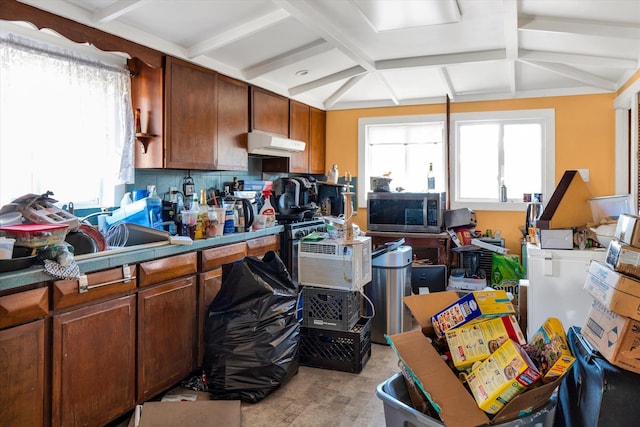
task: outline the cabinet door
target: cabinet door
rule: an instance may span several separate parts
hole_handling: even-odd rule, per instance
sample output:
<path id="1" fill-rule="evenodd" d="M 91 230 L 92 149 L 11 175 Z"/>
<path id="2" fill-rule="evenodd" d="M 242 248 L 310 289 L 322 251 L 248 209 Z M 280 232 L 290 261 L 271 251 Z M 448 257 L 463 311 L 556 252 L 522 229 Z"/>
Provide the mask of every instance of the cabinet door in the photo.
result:
<path id="1" fill-rule="evenodd" d="M 198 310 L 198 361 L 197 366 L 202 366 L 203 362 L 206 345 L 205 328 L 204 328 L 207 316 L 209 306 L 221 289 L 222 279 L 222 268 L 215 268 L 217 269 L 200 274 L 198 279 L 199 283 Z"/>
<path id="2" fill-rule="evenodd" d="M 52 426 L 85 426 L 104 425 L 134 407 L 135 403 L 135 319 L 135 295 L 132 295 L 89 306 L 53 316 L 52 391 Z"/>
<path id="3" fill-rule="evenodd" d="M 152 68 L 136 58 L 128 60 L 128 67 L 132 74 L 131 85 L 132 106 L 134 110 L 139 109 L 141 113 L 141 128 L 143 135 L 137 135 L 135 145 L 135 168 L 162 168 L 164 165 L 163 160 L 164 147 L 163 136 L 163 71 L 162 67 Z"/>
<path id="4" fill-rule="evenodd" d="M 258 130 L 274 134 L 285 137 L 289 137 L 289 99 L 276 94 L 254 86 L 251 86 L 251 130 Z"/>
<path id="5" fill-rule="evenodd" d="M 0 424 L 8 426 L 44 426 L 45 354 L 45 320 L 39 320 L 30 323 L 0 331 L 0 373 L 2 373 L 2 385 L 0 389 Z"/>
<path id="6" fill-rule="evenodd" d="M 222 75 L 218 75 L 217 112 L 217 139 L 215 164 L 216 169 L 227 170 L 248 170 L 247 135 L 249 128 L 249 108 L 248 85 L 244 83 Z"/>
<path id="7" fill-rule="evenodd" d="M 326 112 L 322 110 L 311 107 L 310 110 L 310 123 L 309 146 L 308 150 L 309 154 L 309 173 L 314 174 L 325 174 L 327 170 L 325 166 L 326 127 Z"/>
<path id="8" fill-rule="evenodd" d="M 309 173 L 309 152 L 310 118 L 310 107 L 302 103 L 290 100 L 290 138 L 305 142 L 306 146 L 304 152 L 292 153 L 290 160 L 290 168 L 289 172 L 294 173 Z"/>
<path id="9" fill-rule="evenodd" d="M 217 94 L 217 72 L 174 58 L 167 56 L 165 66 L 165 167 L 180 169 L 212 170 L 216 167 L 214 163 L 217 132 L 216 98 Z"/>
<path id="10" fill-rule="evenodd" d="M 195 369 L 196 357 L 196 323 L 197 319 L 196 302 L 196 286 L 195 275 L 174 280 L 142 290 L 138 293 L 138 346 L 137 377 L 138 403 L 146 400 L 183 379 Z"/>

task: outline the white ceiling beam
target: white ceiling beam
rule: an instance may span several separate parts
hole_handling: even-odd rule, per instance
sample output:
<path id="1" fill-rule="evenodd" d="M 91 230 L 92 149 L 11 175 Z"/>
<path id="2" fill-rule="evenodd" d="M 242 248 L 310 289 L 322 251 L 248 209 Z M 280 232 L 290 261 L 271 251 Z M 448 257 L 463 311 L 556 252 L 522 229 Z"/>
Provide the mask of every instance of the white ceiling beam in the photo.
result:
<path id="1" fill-rule="evenodd" d="M 324 40 L 318 40 L 270 59 L 246 68 L 242 72 L 246 79 L 251 80 L 270 72 L 307 59 L 322 54 L 335 48 Z"/>
<path id="2" fill-rule="evenodd" d="M 616 58 L 599 56 L 574 54 L 544 51 L 521 50 L 519 55 L 521 59 L 543 62 L 547 62 L 562 63 L 570 65 L 575 65 L 595 67 L 623 69 L 635 69 L 638 64 L 635 59 Z"/>
<path id="3" fill-rule="evenodd" d="M 341 80 L 357 76 L 361 74 L 366 73 L 365 69 L 359 66 L 356 66 L 324 77 L 289 89 L 289 96 L 293 97 L 300 94 L 335 82 Z"/>
<path id="4" fill-rule="evenodd" d="M 136 9 L 148 2 L 148 0 L 119 0 L 105 7 L 97 9 L 93 12 L 93 18 L 96 23 L 101 24 L 111 21 Z"/>
<path id="5" fill-rule="evenodd" d="M 511 96 L 515 97 L 517 88 L 516 85 L 516 69 L 515 62 L 518 58 L 519 52 L 518 23 L 518 5 L 517 0 L 502 0 L 502 10 L 505 39 L 507 70 L 507 79 L 509 84 Z"/>
<path id="6" fill-rule="evenodd" d="M 450 79 L 450 77 L 446 68 L 442 67 L 438 69 L 440 76 L 440 77 L 445 90 L 444 92 L 449 96 L 450 100 L 454 101 L 456 94 L 453 85 Z"/>
<path id="7" fill-rule="evenodd" d="M 187 49 L 187 57 L 194 58 L 217 49 L 255 33 L 276 24 L 289 17 L 291 15 L 286 11 L 280 9 L 264 15 L 254 20 L 235 26 L 231 29 L 207 40 L 201 42 Z"/>
<path id="8" fill-rule="evenodd" d="M 392 87 L 382 73 L 378 72 L 373 72 L 374 75 L 381 83 L 386 89 L 389 94 L 389 97 L 391 101 L 392 101 L 394 105 L 399 105 L 399 100 L 395 92 Z"/>
<path id="9" fill-rule="evenodd" d="M 307 26 L 366 70 L 371 71 L 375 70 L 374 62 L 354 43 L 335 25 L 322 14 L 317 11 L 313 6 L 313 1 L 305 0 L 272 0 L 274 4 L 286 10 L 295 18 Z M 347 2 L 344 4 L 351 4 Z"/>
<path id="10" fill-rule="evenodd" d="M 615 91 L 617 87 L 616 83 L 600 77 L 563 64 L 545 63 L 520 59 L 521 62 L 561 75 L 597 88 L 609 91 Z"/>
<path id="11" fill-rule="evenodd" d="M 571 19 L 565 19 L 537 16 L 535 17 L 521 17 L 519 26 L 521 30 L 539 31 L 546 32 L 560 33 L 579 34 L 589 36 L 618 38 L 623 39 L 640 40 L 640 26 L 631 24 L 621 23 L 607 23 L 598 21 Z"/>
<path id="12" fill-rule="evenodd" d="M 351 78 L 342 86 L 328 98 L 325 100 L 324 105 L 326 109 L 329 109 L 340 100 L 343 96 L 363 79 L 367 75 L 364 73 L 357 76 Z"/>
<path id="13" fill-rule="evenodd" d="M 481 51 L 450 54 L 422 56 L 418 57 L 400 58 L 376 61 L 375 65 L 377 70 L 387 70 L 408 68 L 417 67 L 440 67 L 464 63 L 500 61 L 505 60 L 505 49 L 497 49 L 495 50 Z"/>

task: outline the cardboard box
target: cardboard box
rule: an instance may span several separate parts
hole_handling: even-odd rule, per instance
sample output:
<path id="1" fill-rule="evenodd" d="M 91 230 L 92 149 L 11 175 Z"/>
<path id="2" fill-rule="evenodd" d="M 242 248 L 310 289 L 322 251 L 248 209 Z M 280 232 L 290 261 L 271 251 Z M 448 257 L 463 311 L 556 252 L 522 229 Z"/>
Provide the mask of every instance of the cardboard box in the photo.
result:
<path id="1" fill-rule="evenodd" d="M 516 396 L 524 391 L 542 377 L 534 364 L 521 346 L 509 338 L 488 358 L 477 367 L 467 376 L 467 383 L 479 407 L 489 414 L 495 414 Z"/>
<path id="2" fill-rule="evenodd" d="M 540 247 L 543 249 L 573 249 L 573 229 L 540 229 Z"/>
<path id="3" fill-rule="evenodd" d="M 608 246 L 605 262 L 608 266 L 614 270 L 636 278 L 640 278 L 640 249 L 626 244 L 616 239 L 613 239 Z"/>
<path id="4" fill-rule="evenodd" d="M 565 374 L 575 361 L 575 358 L 568 347 L 566 335 L 564 328 L 560 320 L 552 317 L 546 320 L 536 332 L 529 340 L 526 350 L 536 365 L 543 376 L 543 382 L 551 382 Z"/>
<path id="5" fill-rule="evenodd" d="M 608 309 L 620 315 L 628 317 L 640 321 L 640 281 L 634 279 L 618 272 L 612 270 L 604 264 L 593 260 L 590 265 L 585 283 L 584 288 L 596 300 L 602 304 Z"/>
<path id="6" fill-rule="evenodd" d="M 598 301 L 594 300 L 581 332 L 598 351 L 611 363 L 622 368 L 640 374 L 640 321 L 619 315 L 609 310 Z"/>
<path id="7" fill-rule="evenodd" d="M 431 343 L 434 332 L 430 317 L 458 300 L 457 292 L 447 291 L 422 295 L 411 295 L 403 299 L 406 304 L 421 327 L 421 331 L 415 330 L 386 337 L 389 343 L 416 379 L 416 383 L 438 412 L 439 416 L 448 427 L 472 427 L 490 423 L 497 424 L 513 420 L 525 413 L 535 410 L 547 404 L 560 380 L 527 391 L 515 397 L 490 420 L 488 415 L 480 409 L 472 395 L 460 381 L 458 377 L 442 358 Z"/>
<path id="8" fill-rule="evenodd" d="M 488 358 L 499 346 L 510 338 L 522 346 L 527 343 L 514 314 L 497 318 L 489 319 L 449 330 L 445 332 L 445 336 L 451 355 L 454 366 L 460 370 L 470 369 L 475 362 L 480 362 Z"/>
<path id="9" fill-rule="evenodd" d="M 622 213 L 618 218 L 614 235 L 615 238 L 626 244 L 640 248 L 640 216 L 626 213 Z"/>
<path id="10" fill-rule="evenodd" d="M 433 315 L 431 322 L 434 326 L 436 335 L 442 337 L 445 331 L 457 327 L 476 321 L 489 318 L 498 317 L 510 314 L 515 314 L 515 310 L 506 293 L 504 290 L 486 290 L 484 291 L 474 291 L 465 295 L 439 312 Z"/>
<path id="11" fill-rule="evenodd" d="M 203 427 L 210 426 L 241 427 L 241 405 L 240 401 L 202 400 L 194 401 L 168 402 L 158 402 L 154 401 L 146 402 L 142 405 L 139 427 L 173 427 L 177 426 L 186 427 Z"/>

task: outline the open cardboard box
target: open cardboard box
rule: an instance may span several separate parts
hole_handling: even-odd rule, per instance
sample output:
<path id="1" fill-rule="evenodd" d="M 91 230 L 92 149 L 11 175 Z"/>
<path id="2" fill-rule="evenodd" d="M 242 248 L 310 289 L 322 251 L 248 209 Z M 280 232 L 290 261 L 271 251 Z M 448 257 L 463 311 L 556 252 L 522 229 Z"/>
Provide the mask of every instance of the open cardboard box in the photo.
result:
<path id="1" fill-rule="evenodd" d="M 526 391 L 514 398 L 492 419 L 480 409 L 472 395 L 464 386 L 433 346 L 428 337 L 434 337 L 434 331 L 430 321 L 431 316 L 459 299 L 458 293 L 451 291 L 446 291 L 421 295 L 412 295 L 404 298 L 404 301 L 420 325 L 422 329 L 388 336 L 388 340 L 402 361 L 411 373 L 417 384 L 438 412 L 443 422 L 449 427 L 472 427 L 489 424 L 498 424 L 514 420 L 520 415 L 530 412 L 547 404 L 561 379 Z"/>
<path id="2" fill-rule="evenodd" d="M 176 426 L 187 427 L 203 427 L 210 426 L 241 427 L 241 402 L 237 400 L 211 400 L 208 393 L 195 391 L 181 387 L 177 387 L 167 393 L 165 397 L 170 396 L 178 398 L 167 401 L 150 401 L 138 406 L 129 422 L 128 427 L 172 427 Z M 181 399 L 181 395 L 190 398 L 187 400 Z"/>

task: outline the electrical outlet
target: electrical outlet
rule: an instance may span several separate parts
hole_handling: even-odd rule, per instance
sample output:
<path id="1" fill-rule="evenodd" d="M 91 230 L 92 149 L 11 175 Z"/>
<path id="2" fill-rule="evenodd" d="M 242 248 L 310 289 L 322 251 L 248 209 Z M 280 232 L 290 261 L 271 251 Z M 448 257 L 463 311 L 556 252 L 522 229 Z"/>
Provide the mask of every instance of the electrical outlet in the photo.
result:
<path id="1" fill-rule="evenodd" d="M 589 169 L 578 169 L 578 171 L 580 174 L 582 179 L 585 183 L 588 182 L 589 182 Z"/>

